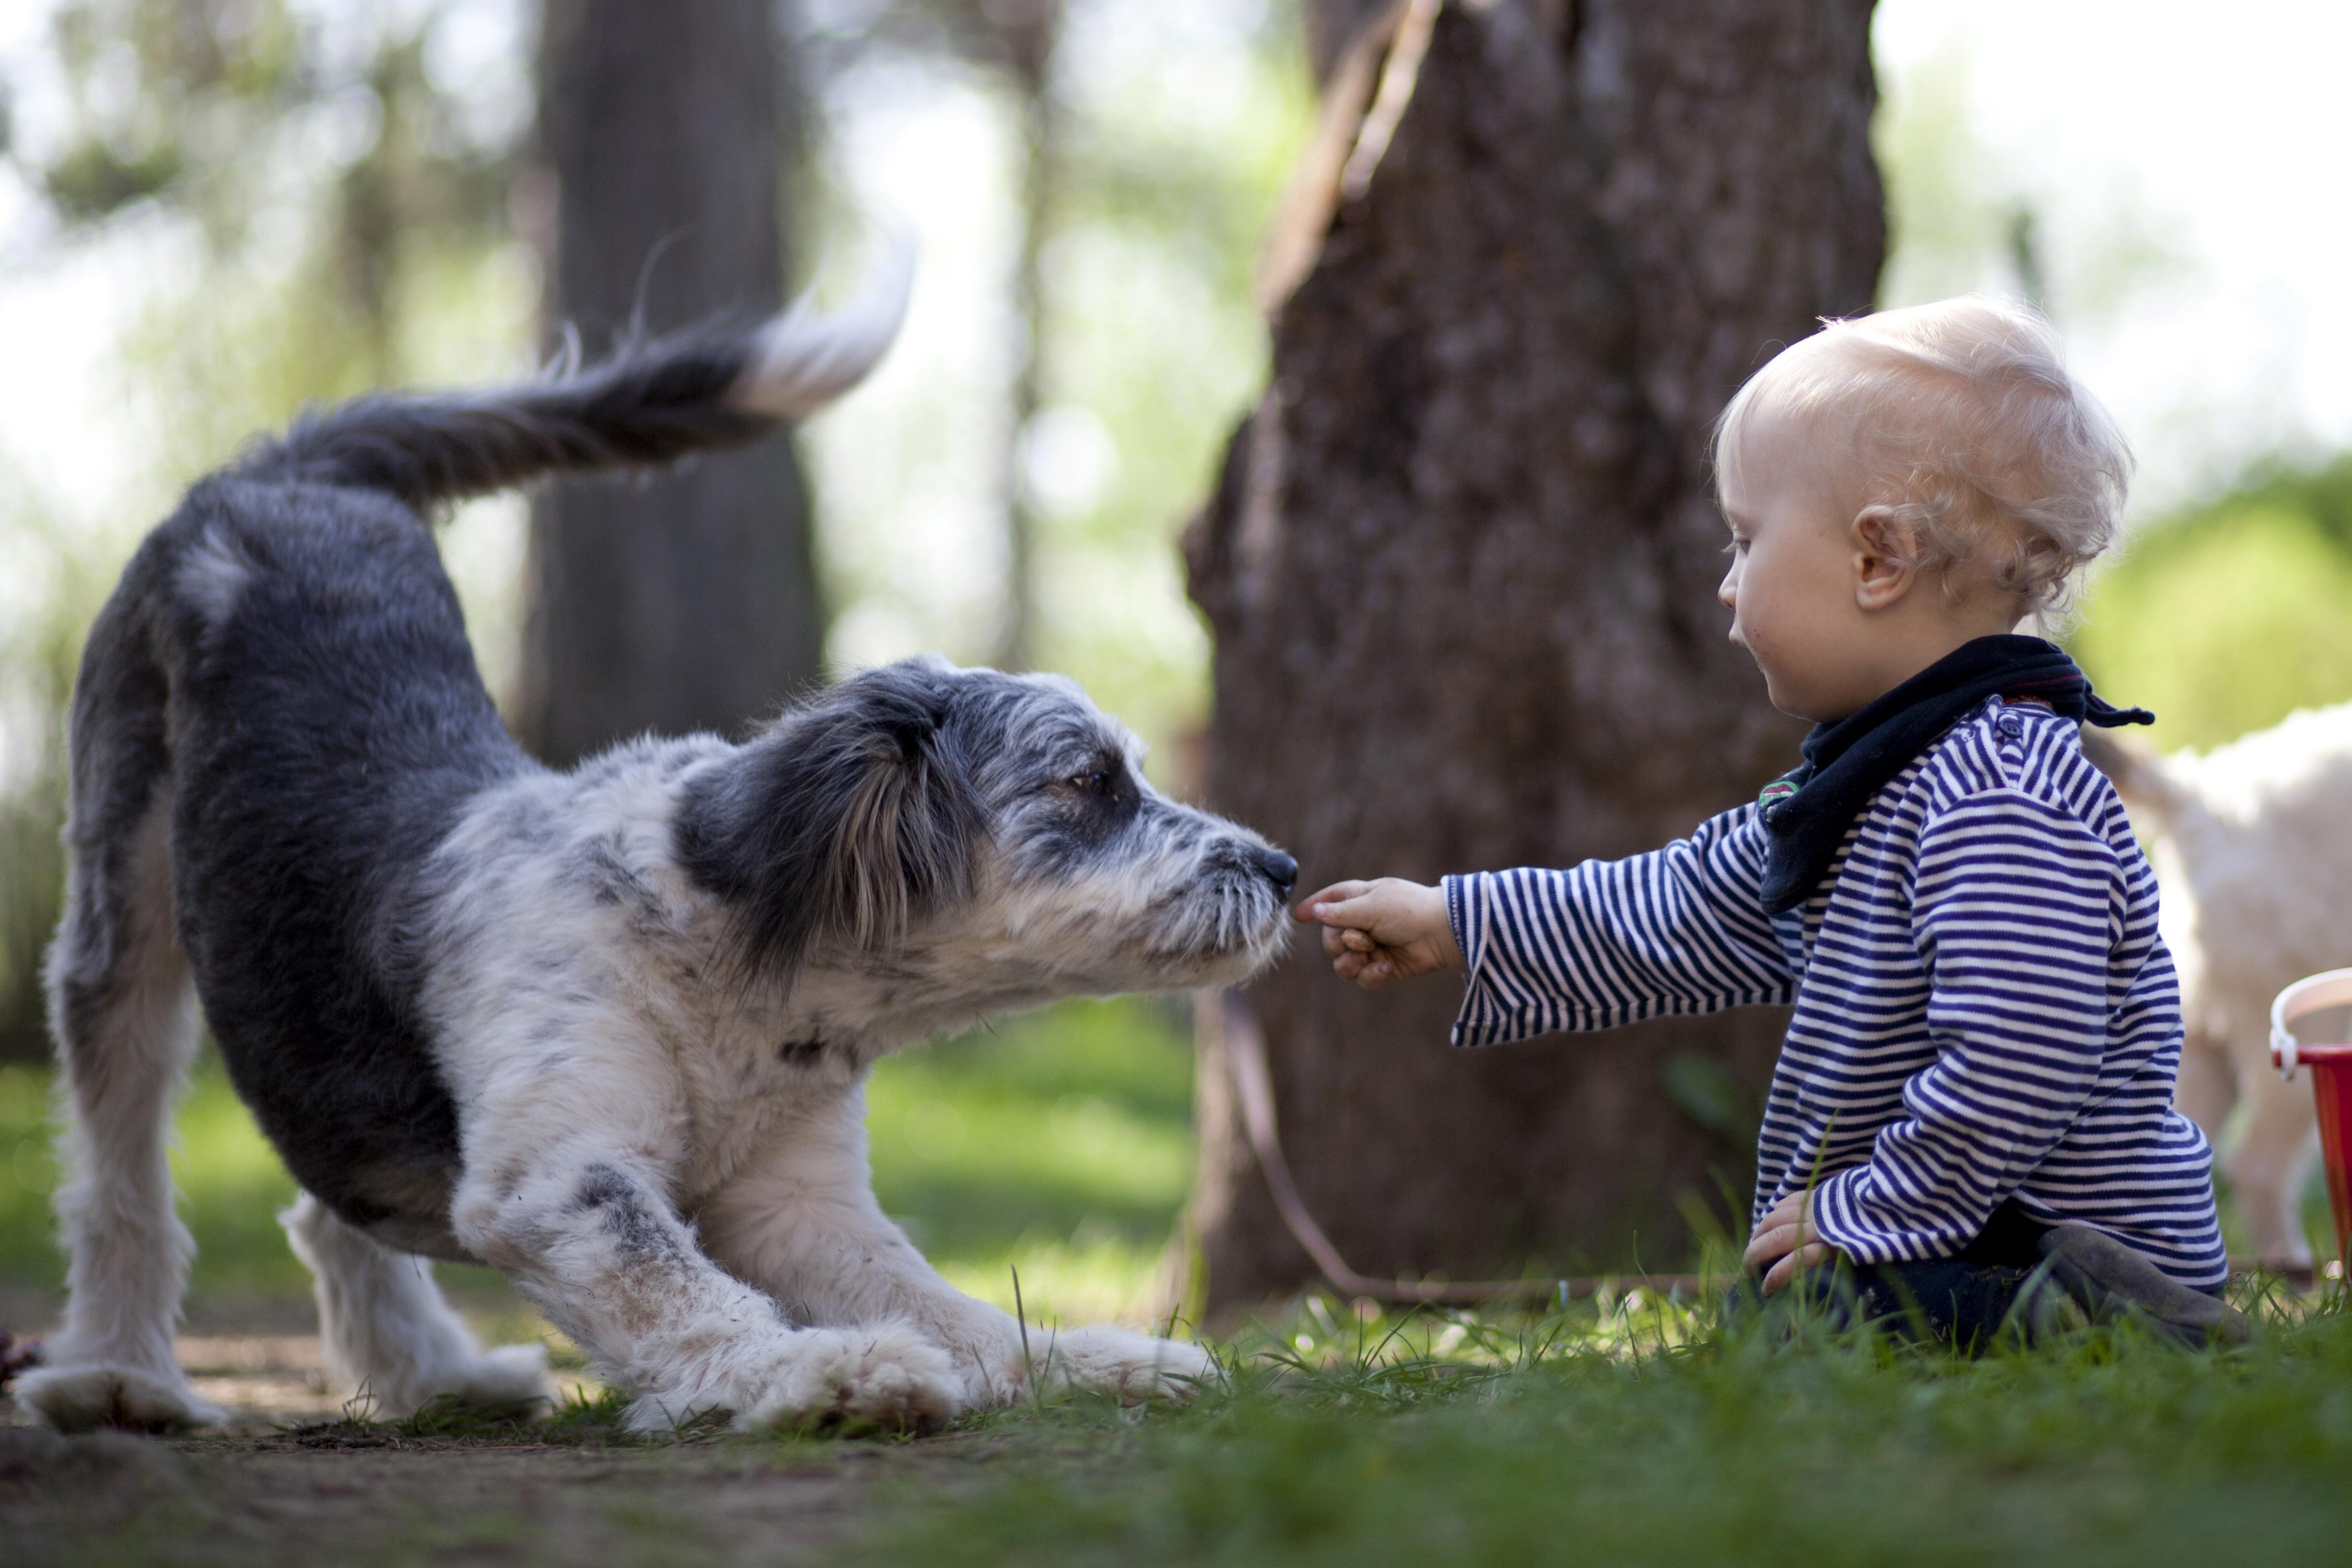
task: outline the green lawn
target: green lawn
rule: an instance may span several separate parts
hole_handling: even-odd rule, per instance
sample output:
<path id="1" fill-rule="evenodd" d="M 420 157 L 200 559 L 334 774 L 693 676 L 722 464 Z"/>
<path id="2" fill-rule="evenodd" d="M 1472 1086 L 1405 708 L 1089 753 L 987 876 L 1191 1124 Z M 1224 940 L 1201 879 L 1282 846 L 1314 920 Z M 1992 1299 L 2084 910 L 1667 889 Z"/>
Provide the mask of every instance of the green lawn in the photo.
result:
<path id="1" fill-rule="evenodd" d="M 2352 1320 L 2339 1296 L 2321 1311 L 2264 1314 L 2257 1343 L 2225 1354 L 2189 1353 L 2121 1330 L 2087 1330 L 2057 1345 L 1969 1360 L 1861 1337 L 1721 1329 L 1706 1308 L 1577 1314 L 1510 1329 L 1425 1319 L 1382 1344 L 1395 1319 L 1366 1325 L 1311 1313 L 1257 1342 L 1234 1394 L 1150 1417 L 1076 1404 L 1002 1417 L 1007 1450 L 971 1489 L 909 1486 L 877 1511 L 904 1515 L 869 1532 L 859 1560 L 883 1563 L 1527 1564 L 2116 1564 L 2340 1563 L 2352 1556 Z"/>
<path id="2" fill-rule="evenodd" d="M 1785 1318 L 1723 1325 L 1708 1302 L 1661 1303 L 1639 1293 L 1532 1321 L 1442 1313 L 1367 1319 L 1319 1300 L 1223 1346 L 1229 1378 L 1187 1408 L 1124 1409 L 1079 1396 L 968 1418 L 942 1439 L 730 1436 L 713 1423 L 647 1438 L 623 1432 L 617 1395 L 571 1402 L 547 1421 L 491 1421 L 437 1411 L 406 1423 L 332 1423 L 266 1436 L 178 1438 L 191 1466 L 177 1496 L 116 1489 L 117 1526 L 79 1492 L 58 1489 L 37 1561 L 180 1564 L 301 1560 L 302 1542 L 350 1539 L 352 1563 L 769 1564 L 813 1524 L 832 1531 L 821 1561 L 862 1563 L 1381 1568 L 1389 1564 L 1792 1565 L 2111 1565 L 2116 1568 L 2346 1561 L 2352 1525 L 2352 1318 L 2342 1303 L 2251 1299 L 2255 1342 L 2225 1353 L 2189 1352 L 2118 1327 L 2082 1330 L 2033 1350 L 2010 1346 L 1973 1360 Z M 52 1484 L 91 1488 L 93 1461 Z M 503 1477 L 502 1489 L 460 1486 L 472 1475 Z"/>
<path id="3" fill-rule="evenodd" d="M 1025 1304 L 1074 1320 L 1146 1312 L 1151 1278 L 1191 1182 L 1191 1043 L 1180 1011 L 1164 1004 L 1077 1002 L 897 1057 L 877 1068 L 870 1090 L 872 1153 L 878 1195 L 931 1258 L 963 1288 L 1012 1305 L 1012 1268 L 1019 1268 Z M 273 1216 L 293 1197 L 293 1184 L 209 1056 L 199 1068 L 181 1112 L 175 1167 L 184 1211 L 199 1245 L 189 1294 L 194 1318 L 232 1327 L 242 1311 L 277 1321 L 308 1298 L 309 1276 L 289 1252 Z M 48 1206 L 53 1179 L 47 1071 L 12 1065 L 0 1068 L 0 1288 L 17 1301 L 60 1288 L 64 1265 L 54 1246 Z M 443 1268 L 444 1281 L 485 1310 L 512 1310 L 503 1282 L 488 1270 Z"/>

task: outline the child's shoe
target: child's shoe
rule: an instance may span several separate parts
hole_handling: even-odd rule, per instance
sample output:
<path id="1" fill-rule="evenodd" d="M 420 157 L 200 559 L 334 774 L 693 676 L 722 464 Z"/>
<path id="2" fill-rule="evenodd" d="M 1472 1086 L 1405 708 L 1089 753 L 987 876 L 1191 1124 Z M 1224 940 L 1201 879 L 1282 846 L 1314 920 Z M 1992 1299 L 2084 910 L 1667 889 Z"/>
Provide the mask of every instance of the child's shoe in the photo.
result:
<path id="1" fill-rule="evenodd" d="M 2158 1331 L 2192 1347 L 2243 1344 L 2251 1331 L 2244 1316 L 2220 1299 L 2177 1283 L 2137 1250 L 2087 1226 L 2067 1224 L 2050 1228 L 2036 1243 L 2053 1279 L 2097 1321 L 2127 1313 L 2137 1316 Z"/>

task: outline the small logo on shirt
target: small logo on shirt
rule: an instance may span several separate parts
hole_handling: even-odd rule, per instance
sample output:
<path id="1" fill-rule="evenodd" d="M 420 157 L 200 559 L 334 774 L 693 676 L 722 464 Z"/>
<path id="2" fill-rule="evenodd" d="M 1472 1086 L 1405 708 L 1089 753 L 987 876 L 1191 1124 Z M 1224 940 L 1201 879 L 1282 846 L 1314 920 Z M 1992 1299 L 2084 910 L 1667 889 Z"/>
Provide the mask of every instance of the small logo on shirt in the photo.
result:
<path id="1" fill-rule="evenodd" d="M 1790 798 L 1799 792 L 1799 784 L 1785 779 L 1773 781 L 1763 787 L 1758 798 L 1758 805 L 1768 809 L 1781 801 Z"/>

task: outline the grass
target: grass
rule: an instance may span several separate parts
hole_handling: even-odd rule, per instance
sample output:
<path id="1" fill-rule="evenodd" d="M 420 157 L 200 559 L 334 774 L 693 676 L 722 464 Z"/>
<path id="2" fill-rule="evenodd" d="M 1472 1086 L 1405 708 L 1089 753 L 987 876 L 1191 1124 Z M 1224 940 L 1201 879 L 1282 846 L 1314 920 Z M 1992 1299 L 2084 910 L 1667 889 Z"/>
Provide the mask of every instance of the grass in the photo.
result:
<path id="1" fill-rule="evenodd" d="M 1149 1316 L 1153 1278 L 1192 1179 L 1192 1055 L 1188 1024 L 1172 1005 L 1133 1001 L 1072 1003 L 895 1058 L 878 1066 L 869 1089 L 869 1129 L 877 1198 L 957 1287 L 1011 1310 L 1015 1267 L 1027 1306 L 1071 1321 Z"/>
<path id="2" fill-rule="evenodd" d="M 878 1066 L 869 1089 L 871 1145 L 878 1196 L 959 1286 L 1010 1307 L 1015 1267 L 1030 1308 L 1071 1321 L 1144 1315 L 1154 1271 L 1191 1181 L 1192 1049 L 1181 1013 L 1162 1004 L 1077 1002 L 893 1058 Z M 226 1326 L 246 1317 L 278 1324 L 306 1310 L 310 1276 L 290 1254 L 274 1215 L 294 1197 L 294 1184 L 209 1055 L 199 1065 L 180 1111 L 174 1165 L 183 1214 L 198 1241 L 189 1298 L 193 1319 Z M 61 1289 L 64 1263 L 55 1246 L 48 1202 L 54 1183 L 49 1073 L 41 1068 L 0 1065 L 0 1294 L 20 1304 Z M 445 1286 L 479 1314 L 510 1320 L 524 1308 L 492 1271 L 438 1265 Z"/>
<path id="3" fill-rule="evenodd" d="M 2116 1564 L 2342 1561 L 2352 1518 L 2352 1317 L 2340 1292 L 2320 1302 L 2246 1298 L 2260 1331 L 2242 1350 L 2190 1353 L 2122 1327 L 2086 1328 L 2034 1349 L 2011 1344 L 1974 1360 L 1800 1318 L 1723 1324 L 1708 1300 L 1662 1302 L 1642 1292 L 1542 1317 L 1363 1313 L 1318 1299 L 1225 1346 L 1230 1380 L 1187 1408 L 1133 1410 L 1080 1395 L 966 1419 L 950 1443 L 734 1436 L 715 1422 L 656 1438 L 627 1435 L 616 1395 L 582 1396 L 533 1424 L 431 1410 L 403 1423 L 349 1421 L 303 1430 L 305 1446 L 364 1447 L 439 1443 L 603 1449 L 616 1465 L 597 1486 L 640 1489 L 652 1508 L 684 1472 L 663 1465 L 698 1455 L 740 1479 L 741 1509 L 780 1506 L 773 1477 L 862 1454 L 879 1481 L 858 1506 L 854 1540 L 826 1558 L 851 1563 L 1345 1565 L 1461 1563 Z M 669 1508 L 657 1531 L 682 1562 L 704 1560 L 694 1510 Z"/>
<path id="4" fill-rule="evenodd" d="M 1722 1329 L 1709 1309 L 1640 1303 L 1511 1325 L 1461 1316 L 1360 1321 L 1324 1307 L 1240 1347 L 1234 1389 L 1191 1410 L 1144 1416 L 1078 1402 L 994 1418 L 1013 1438 L 1009 1453 L 968 1490 L 908 1489 L 878 1509 L 891 1521 L 867 1533 L 857 1560 L 941 1563 L 2119 1563 L 2343 1561 L 2352 1521 L 2352 1317 L 2340 1309 L 2267 1314 L 2257 1343 L 2225 1354 L 2190 1354 L 2121 1329 L 2086 1330 L 2054 1345 L 1968 1359 L 1808 1325 L 1793 1340 L 1768 1326 Z"/>

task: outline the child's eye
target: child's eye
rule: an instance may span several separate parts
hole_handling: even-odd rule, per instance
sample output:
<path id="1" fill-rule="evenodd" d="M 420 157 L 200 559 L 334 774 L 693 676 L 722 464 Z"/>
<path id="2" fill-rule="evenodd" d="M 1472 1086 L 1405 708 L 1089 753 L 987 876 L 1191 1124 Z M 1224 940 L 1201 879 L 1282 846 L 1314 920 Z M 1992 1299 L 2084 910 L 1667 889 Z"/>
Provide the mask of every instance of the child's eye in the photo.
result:
<path id="1" fill-rule="evenodd" d="M 1724 553 L 1736 556 L 1747 550 L 1749 541 L 1734 534 L 1724 547 Z"/>

